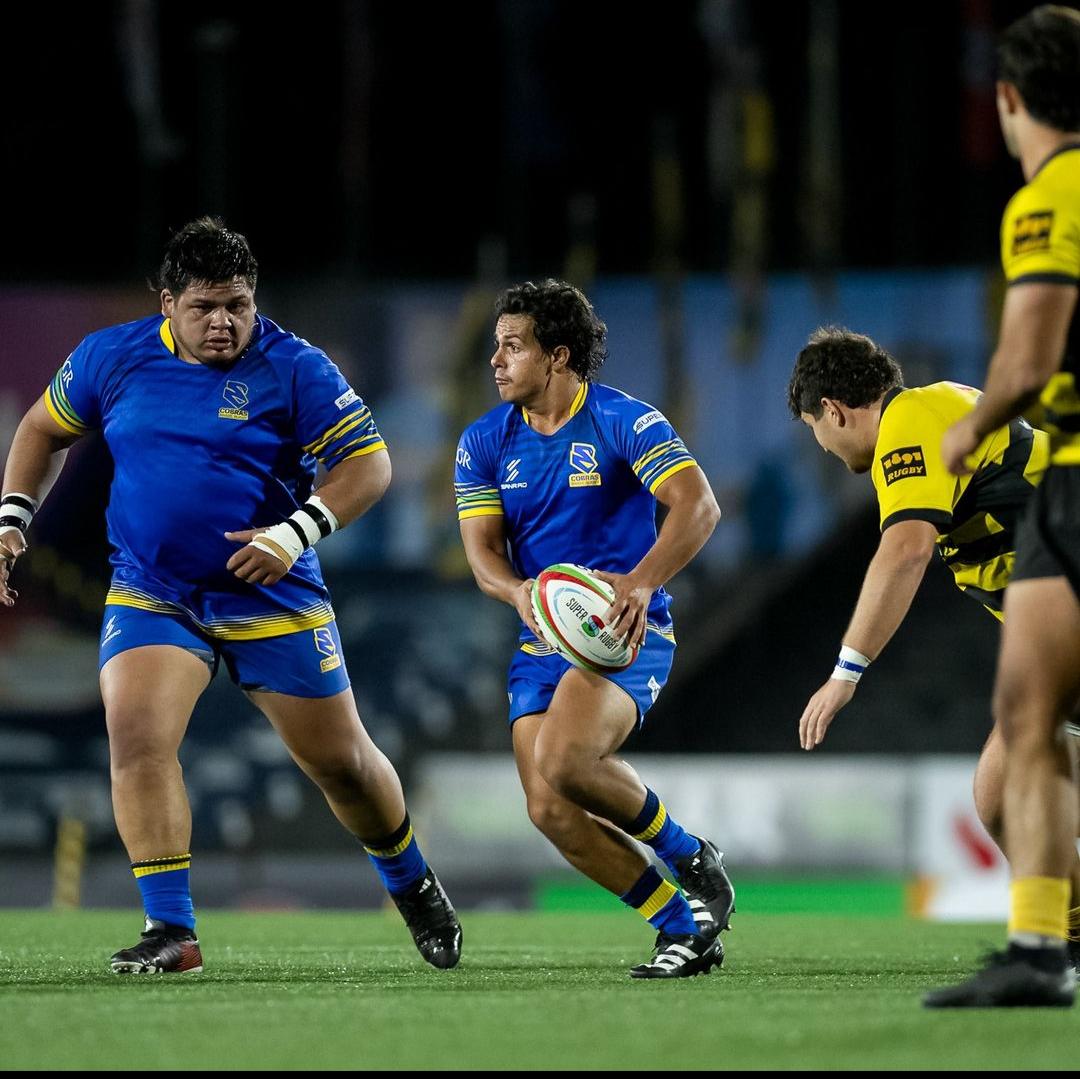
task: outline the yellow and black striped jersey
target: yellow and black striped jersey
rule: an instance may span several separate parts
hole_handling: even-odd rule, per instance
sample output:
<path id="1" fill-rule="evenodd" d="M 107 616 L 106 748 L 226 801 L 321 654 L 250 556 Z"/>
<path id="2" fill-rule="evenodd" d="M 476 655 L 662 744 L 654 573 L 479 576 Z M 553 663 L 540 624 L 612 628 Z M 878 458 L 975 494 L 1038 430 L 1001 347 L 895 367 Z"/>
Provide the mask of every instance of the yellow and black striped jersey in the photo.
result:
<path id="1" fill-rule="evenodd" d="M 1000 617 L 1004 592 L 1015 562 L 1015 531 L 1026 502 L 1049 464 L 1049 437 L 1018 418 L 985 438 L 972 456 L 979 462 L 973 475 L 951 476 L 942 462 L 940 450 L 943 434 L 952 424 L 973 409 L 980 391 L 949 381 L 926 386 L 892 390 L 884 399 L 871 475 L 878 498 L 882 531 L 901 520 L 926 520 L 938 528 L 937 549 L 955 576 L 956 584 Z"/>
<path id="2" fill-rule="evenodd" d="M 1001 228 L 1001 258 L 1008 286 L 1039 282 L 1080 285 L 1080 143 L 1069 143 L 1058 150 L 1045 161 L 1028 184 L 1019 190 L 1006 207 Z M 1080 465 L 1080 315 L 1080 305 L 1072 318 L 1061 368 L 1050 380 L 1041 394 L 1042 418 L 1038 421 L 1051 435 L 1053 465 Z"/>

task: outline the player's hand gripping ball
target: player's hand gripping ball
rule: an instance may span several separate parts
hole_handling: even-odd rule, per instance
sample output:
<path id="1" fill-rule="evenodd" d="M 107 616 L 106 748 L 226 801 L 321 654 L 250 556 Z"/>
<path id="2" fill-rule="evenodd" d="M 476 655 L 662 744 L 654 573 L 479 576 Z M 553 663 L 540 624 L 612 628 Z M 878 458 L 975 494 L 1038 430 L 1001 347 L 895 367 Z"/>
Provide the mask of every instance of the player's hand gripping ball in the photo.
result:
<path id="1" fill-rule="evenodd" d="M 638 648 L 627 644 L 625 638 L 617 638 L 608 629 L 602 618 L 616 596 L 610 585 L 594 576 L 588 569 L 573 564 L 555 564 L 542 571 L 534 580 L 531 597 L 534 616 L 545 641 L 557 650 L 569 662 L 584 670 L 597 673 L 617 672 L 628 668 L 636 659 Z"/>

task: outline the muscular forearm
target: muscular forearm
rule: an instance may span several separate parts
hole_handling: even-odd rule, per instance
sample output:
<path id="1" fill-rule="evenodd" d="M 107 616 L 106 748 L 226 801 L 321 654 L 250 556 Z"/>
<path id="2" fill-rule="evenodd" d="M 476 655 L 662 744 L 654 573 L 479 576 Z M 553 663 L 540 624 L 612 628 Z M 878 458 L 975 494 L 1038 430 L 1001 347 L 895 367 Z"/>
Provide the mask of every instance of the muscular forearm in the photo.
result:
<path id="1" fill-rule="evenodd" d="M 470 548 L 468 555 L 470 566 L 478 587 L 487 595 L 515 607 L 515 593 L 524 581 L 514 570 L 506 554 L 486 546 Z"/>
<path id="2" fill-rule="evenodd" d="M 22 420 L 15 434 L 6 463 L 2 489 L 4 493 L 17 492 L 28 496 L 40 503 L 47 496 L 62 468 L 73 437 L 61 438 L 39 430 L 28 414 Z"/>
<path id="3" fill-rule="evenodd" d="M 344 461 L 332 470 L 316 493 L 337 519 L 339 527 L 343 527 L 360 517 L 382 498 L 389 485 L 391 477 L 391 467 L 389 455 L 383 450 L 369 455 Z"/>
<path id="4" fill-rule="evenodd" d="M 671 506 L 654 545 L 629 574 L 652 592 L 661 587 L 688 564 L 710 538 L 719 518 L 719 512 L 713 499 L 703 498 Z"/>
<path id="5" fill-rule="evenodd" d="M 1046 377 L 1037 369 L 1013 363 L 999 349 L 992 358 L 984 391 L 973 412 L 972 420 L 976 434 L 980 440 L 1023 413 L 1037 401 Z"/>
<path id="6" fill-rule="evenodd" d="M 906 615 L 923 577 L 929 555 L 921 551 L 909 552 L 892 550 L 884 544 L 878 551 L 868 568 L 853 617 L 843 638 L 843 644 L 861 653 L 871 659 L 875 659 L 895 633 Z"/>

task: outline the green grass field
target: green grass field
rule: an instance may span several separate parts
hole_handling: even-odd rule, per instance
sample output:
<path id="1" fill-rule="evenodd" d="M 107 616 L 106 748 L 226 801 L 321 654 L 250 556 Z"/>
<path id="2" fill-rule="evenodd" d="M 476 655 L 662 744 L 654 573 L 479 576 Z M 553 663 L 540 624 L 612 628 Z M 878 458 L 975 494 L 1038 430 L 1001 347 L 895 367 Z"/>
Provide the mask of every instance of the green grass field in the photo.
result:
<path id="1" fill-rule="evenodd" d="M 909 1068 L 1075 1069 L 1080 1009 L 937 1013 L 919 1007 L 920 991 L 966 974 L 984 946 L 998 943 L 1000 927 L 931 925 L 900 917 L 738 915 L 722 972 L 674 982 L 631 982 L 625 969 L 646 956 L 652 940 L 647 928 L 626 913 L 465 914 L 465 956 L 456 971 L 435 971 L 421 962 L 396 914 L 278 914 L 204 913 L 199 922 L 207 971 L 202 974 L 161 978 L 112 976 L 105 965 L 110 952 L 135 940 L 139 926 L 131 912 L 0 912 L 0 1069 L 550 1069 Z"/>

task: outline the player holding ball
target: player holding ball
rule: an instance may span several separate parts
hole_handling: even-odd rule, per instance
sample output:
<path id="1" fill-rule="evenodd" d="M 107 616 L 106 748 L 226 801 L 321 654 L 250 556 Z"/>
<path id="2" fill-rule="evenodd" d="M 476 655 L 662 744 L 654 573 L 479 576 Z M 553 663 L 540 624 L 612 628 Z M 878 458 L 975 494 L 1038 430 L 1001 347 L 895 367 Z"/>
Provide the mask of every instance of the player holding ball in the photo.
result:
<path id="1" fill-rule="evenodd" d="M 616 895 L 658 929 L 655 955 L 630 971 L 637 978 L 674 978 L 706 973 L 724 960 L 719 935 L 734 908 L 734 893 L 715 845 L 686 833 L 617 752 L 651 707 L 667 680 L 675 647 L 665 582 L 689 563 L 710 536 L 720 516 L 709 482 L 665 417 L 651 406 L 594 381 L 605 356 L 606 327 L 580 290 L 562 281 L 513 286 L 496 303 L 494 378 L 502 404 L 465 429 L 457 450 L 455 486 L 461 533 L 470 566 L 481 591 L 516 608 L 523 625 L 508 677 L 513 749 L 531 820 L 573 866 Z M 585 567 L 613 590 L 614 598 L 603 619 L 609 632 L 639 648 L 635 660 L 623 670 L 594 673 L 570 662 L 545 640 L 532 609 L 533 580 L 556 562 Z M 648 844 L 676 877 L 682 892 L 664 879 L 633 840 Z M 658 535 L 655 523 L 657 501 L 668 511 Z"/>

